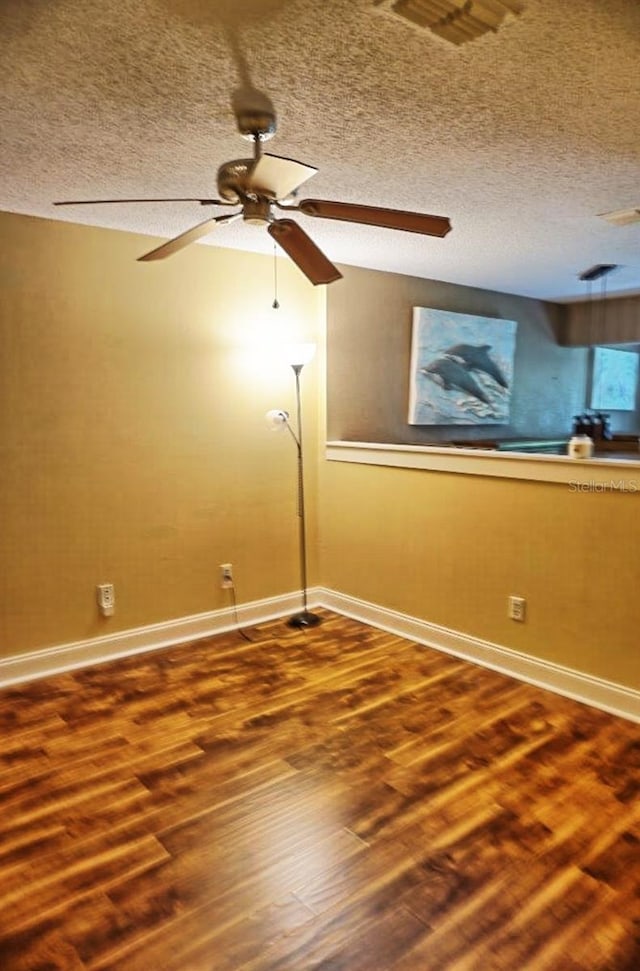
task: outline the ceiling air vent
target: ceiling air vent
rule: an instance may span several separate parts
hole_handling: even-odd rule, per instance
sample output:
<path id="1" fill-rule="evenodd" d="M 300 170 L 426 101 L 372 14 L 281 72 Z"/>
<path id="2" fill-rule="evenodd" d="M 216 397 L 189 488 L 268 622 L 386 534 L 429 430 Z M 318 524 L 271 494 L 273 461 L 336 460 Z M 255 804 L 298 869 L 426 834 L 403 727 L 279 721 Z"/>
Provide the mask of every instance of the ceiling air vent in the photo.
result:
<path id="1" fill-rule="evenodd" d="M 640 222 L 640 208 L 630 208 L 599 214 L 599 217 L 616 226 L 623 226 L 637 222 Z"/>
<path id="2" fill-rule="evenodd" d="M 491 31 L 496 32 L 500 27 L 508 14 L 519 15 L 524 8 L 524 4 L 517 0 L 373 0 L 375 5 L 422 28 L 430 29 L 433 33 L 454 44 L 459 45 L 473 40 Z"/>

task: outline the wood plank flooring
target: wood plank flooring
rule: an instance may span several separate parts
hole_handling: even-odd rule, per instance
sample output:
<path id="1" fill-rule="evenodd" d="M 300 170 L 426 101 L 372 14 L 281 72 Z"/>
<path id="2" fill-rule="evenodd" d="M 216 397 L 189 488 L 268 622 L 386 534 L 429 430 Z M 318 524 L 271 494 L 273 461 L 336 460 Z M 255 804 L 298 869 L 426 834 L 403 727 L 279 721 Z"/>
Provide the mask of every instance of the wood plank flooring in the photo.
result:
<path id="1" fill-rule="evenodd" d="M 323 623 L 316 629 L 296 633 L 279 621 L 250 630 L 251 644 L 236 632 L 27 684 L 0 693 L 0 970 L 5 971 L 576 971 L 638 971 L 640 961 L 640 727 L 325 611 Z"/>

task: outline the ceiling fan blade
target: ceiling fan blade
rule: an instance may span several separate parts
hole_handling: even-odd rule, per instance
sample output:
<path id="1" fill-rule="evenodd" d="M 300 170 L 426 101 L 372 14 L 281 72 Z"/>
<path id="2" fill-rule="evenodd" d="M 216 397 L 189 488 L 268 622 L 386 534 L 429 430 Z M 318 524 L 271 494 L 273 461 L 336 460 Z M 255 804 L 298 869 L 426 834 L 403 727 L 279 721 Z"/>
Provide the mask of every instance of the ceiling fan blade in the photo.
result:
<path id="1" fill-rule="evenodd" d="M 310 199 L 305 199 L 293 207 L 285 207 L 299 210 L 306 215 L 352 222 L 439 237 L 444 237 L 451 229 L 450 220 L 446 217 L 340 202 Z"/>
<path id="2" fill-rule="evenodd" d="M 207 235 L 215 228 L 216 224 L 232 221 L 241 217 L 241 212 L 208 219 L 190 229 L 140 257 L 137 261 L 151 261 L 163 259 L 177 252 L 198 239 Z"/>
<path id="3" fill-rule="evenodd" d="M 263 154 L 258 158 L 249 175 L 247 186 L 249 190 L 268 195 L 276 199 L 284 199 L 293 192 L 308 179 L 317 173 L 317 168 L 305 164 L 291 159 L 268 154 Z"/>
<path id="4" fill-rule="evenodd" d="M 218 199 L 175 198 L 164 198 L 152 199 L 146 198 L 144 199 L 113 199 L 91 200 L 75 200 L 54 202 L 53 206 L 88 205 L 117 204 L 122 203 L 147 203 L 170 202 L 196 202 L 205 205 L 227 205 L 230 204 Z"/>
<path id="5" fill-rule="evenodd" d="M 314 285 L 331 283 L 341 278 L 342 274 L 328 259 L 299 225 L 291 219 L 274 220 L 268 227 L 268 232 Z"/>

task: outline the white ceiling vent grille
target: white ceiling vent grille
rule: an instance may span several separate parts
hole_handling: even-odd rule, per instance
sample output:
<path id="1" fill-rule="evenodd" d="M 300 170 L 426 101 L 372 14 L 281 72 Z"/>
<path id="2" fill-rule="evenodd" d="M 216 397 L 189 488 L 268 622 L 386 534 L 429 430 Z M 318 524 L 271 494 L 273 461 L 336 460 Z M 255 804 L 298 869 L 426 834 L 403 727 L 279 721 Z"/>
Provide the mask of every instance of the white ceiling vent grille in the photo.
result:
<path id="1" fill-rule="evenodd" d="M 524 4 L 516 0 L 374 0 L 374 5 L 423 28 L 430 29 L 433 33 L 454 44 L 459 45 L 473 40 L 491 31 L 497 31 L 508 14 L 519 15 L 524 8 Z"/>
<path id="2" fill-rule="evenodd" d="M 640 222 L 640 208 L 631 208 L 599 214 L 600 218 L 616 226 L 623 226 L 634 223 Z"/>

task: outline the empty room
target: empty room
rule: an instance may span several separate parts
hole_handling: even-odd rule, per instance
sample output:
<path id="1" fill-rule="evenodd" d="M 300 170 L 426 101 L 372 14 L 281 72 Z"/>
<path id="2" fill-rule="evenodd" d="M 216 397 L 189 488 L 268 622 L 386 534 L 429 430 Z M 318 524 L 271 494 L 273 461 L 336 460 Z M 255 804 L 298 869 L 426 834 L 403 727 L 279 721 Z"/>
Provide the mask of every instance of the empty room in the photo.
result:
<path id="1" fill-rule="evenodd" d="M 7 0 L 0 7 L 2 177 L 0 181 L 0 971 L 635 971 L 640 967 L 640 142 L 640 5 L 630 0 L 143 0 L 123 2 Z"/>

